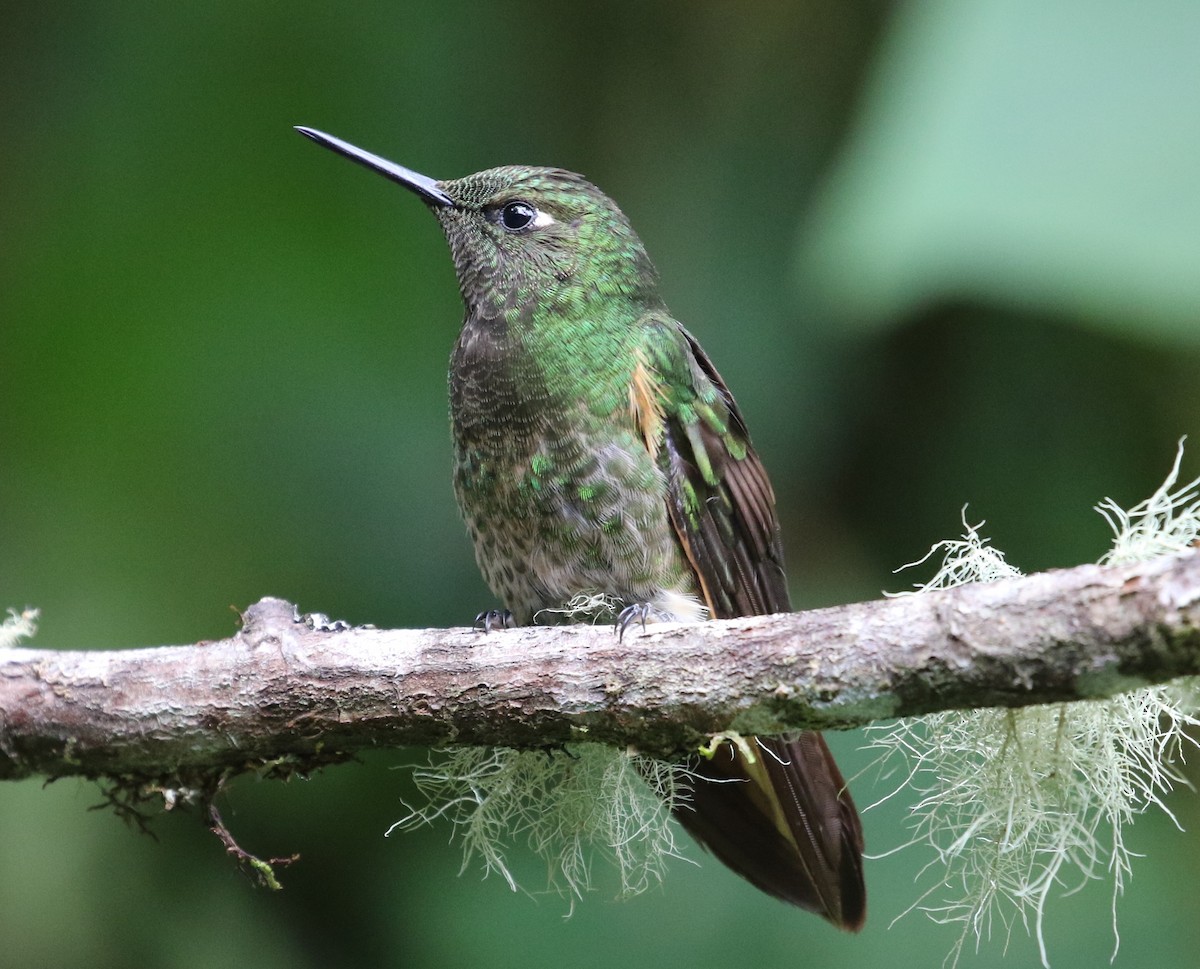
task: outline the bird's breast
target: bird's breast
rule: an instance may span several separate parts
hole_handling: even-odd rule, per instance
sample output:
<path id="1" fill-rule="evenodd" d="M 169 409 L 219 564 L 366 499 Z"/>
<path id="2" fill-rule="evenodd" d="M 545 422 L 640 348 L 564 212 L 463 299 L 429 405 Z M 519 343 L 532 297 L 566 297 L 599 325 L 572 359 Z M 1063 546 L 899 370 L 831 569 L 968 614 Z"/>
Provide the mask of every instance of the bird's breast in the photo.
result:
<path id="1" fill-rule="evenodd" d="M 668 520 L 665 477 L 644 444 L 629 409 L 629 392 L 567 394 L 546 377 L 523 346 L 514 343 L 502 325 L 477 320 L 465 327 L 452 357 L 450 387 L 455 456 L 454 489 L 487 582 L 522 622 L 541 609 L 556 608 L 580 593 L 603 593 L 627 601 L 650 601 L 665 587 L 687 594 L 691 588 Z"/>

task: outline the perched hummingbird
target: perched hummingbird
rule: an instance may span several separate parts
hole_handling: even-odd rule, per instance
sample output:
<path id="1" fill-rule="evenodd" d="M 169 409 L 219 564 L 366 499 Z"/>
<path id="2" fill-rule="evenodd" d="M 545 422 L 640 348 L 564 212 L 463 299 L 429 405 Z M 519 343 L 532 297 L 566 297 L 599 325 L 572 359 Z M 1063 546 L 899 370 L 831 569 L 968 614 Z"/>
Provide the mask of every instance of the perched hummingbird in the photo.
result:
<path id="1" fill-rule="evenodd" d="M 298 127 L 302 135 L 412 190 L 436 215 L 450 244 L 466 315 L 451 358 L 449 380 L 454 452 L 454 488 L 484 577 L 505 608 L 480 615 L 484 624 L 521 624 L 608 607 L 621 627 L 655 618 L 684 621 L 782 612 L 790 609 L 773 491 L 733 397 L 698 342 L 670 313 L 660 296 L 657 272 L 627 219 L 614 202 L 578 174 L 551 168 L 510 165 L 443 182 L 424 176 L 319 131 Z M 790 740 L 750 738 L 751 743 L 720 742 L 712 758 L 697 758 L 690 800 L 675 812 L 685 827 L 724 862 L 759 888 L 850 930 L 861 929 L 865 916 L 861 825 L 846 784 L 820 734 L 809 732 Z"/>

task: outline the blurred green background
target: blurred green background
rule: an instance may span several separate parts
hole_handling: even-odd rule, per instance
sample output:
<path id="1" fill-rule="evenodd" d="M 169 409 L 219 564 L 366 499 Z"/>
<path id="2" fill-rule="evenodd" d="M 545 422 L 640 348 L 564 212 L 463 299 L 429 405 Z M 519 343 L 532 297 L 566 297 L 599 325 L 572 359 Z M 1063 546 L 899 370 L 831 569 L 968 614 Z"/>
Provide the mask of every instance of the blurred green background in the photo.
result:
<path id="1" fill-rule="evenodd" d="M 1107 494 L 1128 505 L 1149 494 L 1168 471 L 1178 436 L 1200 429 L 1200 111 L 1200 6 L 1189 0 L 1044 6 L 1034 2 L 559 3 L 5 4 L 0 58 L 0 605 L 41 607 L 40 647 L 111 648 L 198 641 L 232 633 L 235 607 L 270 593 L 354 622 L 390 626 L 461 625 L 490 603 L 450 494 L 444 368 L 462 310 L 437 224 L 409 194 L 302 140 L 290 126 L 311 124 L 437 177 L 518 161 L 580 169 L 621 202 L 660 267 L 669 304 L 702 340 L 737 395 L 776 485 L 798 607 L 870 598 L 913 581 L 890 571 L 959 531 L 962 504 L 1023 570 L 1094 561 L 1106 548 L 1106 526 L 1089 508 Z M 227 819 L 251 851 L 303 854 L 277 895 L 252 889 L 192 814 L 159 818 L 156 842 L 125 829 L 86 782 L 0 787 L 0 961 L 13 966 L 528 966 L 939 965 L 955 934 L 916 915 L 888 926 L 919 894 L 915 851 L 868 863 L 872 920 L 854 939 L 758 894 L 715 863 L 676 864 L 661 891 L 620 903 L 603 890 L 575 909 L 465 874 L 445 829 L 382 839 L 412 788 L 403 770 L 421 752 L 392 750 L 290 785 L 238 781 L 223 802 Z M 1189 833 L 1151 816 L 1128 837 L 1143 859 L 1121 904 L 1122 965 L 1192 965 L 1200 944 L 1200 909 L 1187 886 L 1199 860 L 1200 806 L 1187 791 L 1168 801 Z M 1104 965 L 1111 949 L 1107 885 L 1052 903 L 1046 932 L 1055 967 Z M 905 841 L 902 803 L 866 812 L 868 848 L 880 853 Z M 1037 950 L 1018 928 L 1005 959 L 1001 930 L 966 966 L 1033 965 Z M 849 775 L 867 765 L 858 733 L 832 738 Z M 891 790 L 865 776 L 855 786 L 861 806 Z M 535 861 L 523 860 L 526 885 L 545 884 Z"/>

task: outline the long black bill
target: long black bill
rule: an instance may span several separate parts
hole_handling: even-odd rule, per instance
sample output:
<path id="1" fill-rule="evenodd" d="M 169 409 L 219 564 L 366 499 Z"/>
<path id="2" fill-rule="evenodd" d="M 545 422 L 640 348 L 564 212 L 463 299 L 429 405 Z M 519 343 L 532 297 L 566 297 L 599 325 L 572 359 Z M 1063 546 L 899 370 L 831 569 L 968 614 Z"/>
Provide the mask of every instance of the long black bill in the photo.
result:
<path id="1" fill-rule="evenodd" d="M 436 180 L 418 173 L 359 148 L 329 134 L 303 126 L 296 126 L 295 130 L 317 143 L 404 186 L 422 197 L 428 204 L 442 206 L 454 206 L 454 200 L 440 188 Z"/>

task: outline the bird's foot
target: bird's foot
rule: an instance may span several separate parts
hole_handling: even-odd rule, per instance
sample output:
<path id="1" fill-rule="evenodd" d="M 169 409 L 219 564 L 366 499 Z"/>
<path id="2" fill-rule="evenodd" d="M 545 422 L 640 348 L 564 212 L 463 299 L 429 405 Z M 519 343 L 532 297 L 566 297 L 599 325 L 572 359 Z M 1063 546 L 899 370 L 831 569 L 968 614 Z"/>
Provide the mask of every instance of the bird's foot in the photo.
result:
<path id="1" fill-rule="evenodd" d="M 640 624 L 644 633 L 648 620 L 658 619 L 658 611 L 652 603 L 644 602 L 630 604 L 623 608 L 618 614 L 614 625 L 620 642 L 629 626 L 636 624 Z"/>
<path id="2" fill-rule="evenodd" d="M 309 629 L 320 632 L 343 632 L 356 628 L 350 623 L 343 620 L 332 620 L 324 613 L 309 613 L 301 614 L 298 608 L 294 608 L 293 621 L 306 625 Z M 357 628 L 375 628 L 368 625 Z"/>
<path id="3" fill-rule="evenodd" d="M 475 618 L 473 628 L 481 629 L 486 633 L 491 632 L 493 628 L 516 628 L 517 624 L 511 612 L 506 609 L 491 609 L 479 613 Z"/>

